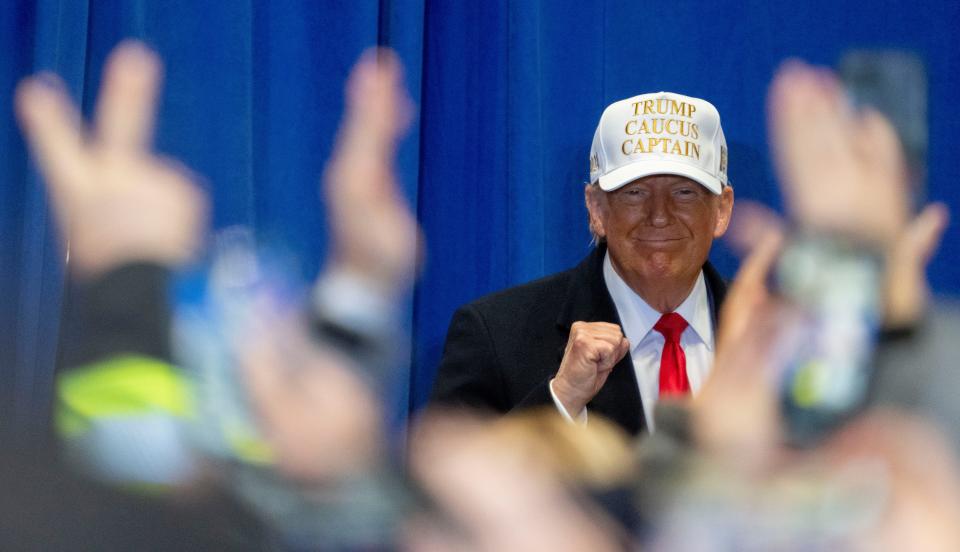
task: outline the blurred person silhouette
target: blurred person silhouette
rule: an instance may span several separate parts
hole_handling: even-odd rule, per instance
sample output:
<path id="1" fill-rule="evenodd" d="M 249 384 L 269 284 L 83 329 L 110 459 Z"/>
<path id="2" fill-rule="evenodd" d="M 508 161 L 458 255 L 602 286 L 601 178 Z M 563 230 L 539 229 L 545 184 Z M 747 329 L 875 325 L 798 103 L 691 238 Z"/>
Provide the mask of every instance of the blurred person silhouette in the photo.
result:
<path id="1" fill-rule="evenodd" d="M 229 458 L 210 457 L 195 428 L 202 423 L 197 392 L 207 383 L 175 364 L 169 340 L 172 318 L 167 292 L 171 273 L 196 257 L 205 240 L 207 202 L 190 171 L 149 151 L 161 70 L 157 56 L 140 43 L 126 41 L 109 56 L 92 128 L 86 130 L 58 78 L 45 73 L 25 80 L 17 90 L 17 114 L 47 185 L 52 206 L 69 255 L 69 272 L 76 300 L 70 313 L 81 330 L 77 347 L 66 352 L 56 382 L 56 426 L 62 442 L 63 458 L 53 458 L 44 451 L 19 454 L 7 475 L 32 474 L 46 481 L 29 501 L 20 493 L 7 494 L 3 511 L 11 529 L 1 537 L 13 545 L 70 542 L 79 535 L 100 540 L 74 540 L 77 548 L 263 548 L 279 542 L 299 546 L 379 545 L 391 529 L 393 508 L 372 474 L 382 462 L 379 408 L 372 378 L 359 374 L 358 364 L 384 362 L 395 344 L 395 301 L 409 289 L 416 268 L 417 225 L 398 192 L 391 162 L 397 140 L 407 125 L 411 108 L 402 88 L 399 63 L 389 51 L 370 52 L 358 64 L 347 86 L 347 112 L 324 180 L 334 252 L 325 272 L 318 279 L 306 314 L 280 312 L 263 297 L 259 311 L 267 318 L 246 326 L 236 372 L 258 425 L 258 442 L 223 441 L 235 446 Z M 76 525 L 56 523 L 68 513 L 51 498 L 61 491 L 76 510 L 97 496 L 97 508 L 87 509 L 82 532 Z M 358 512 L 351 500 L 367 513 L 366 532 L 328 534 L 333 515 L 340 523 Z M 21 501 L 36 508 L 33 518 L 8 517 Z M 280 511 L 301 515 L 295 524 L 276 526 L 277 503 Z M 45 455 L 41 471 L 27 469 L 34 454 Z M 366 482 L 362 487 L 339 484 L 350 478 Z M 169 512 L 167 524 L 156 512 Z M 74 468 L 90 478 L 75 477 Z M 189 545 L 192 538 L 208 545 Z"/>
<path id="2" fill-rule="evenodd" d="M 320 541 L 327 547 L 379 547 L 391 541 L 405 495 L 391 462 L 384 426 L 382 391 L 397 381 L 393 374 L 406 349 L 398 305 L 411 286 L 418 262 L 419 232 L 414 217 L 401 196 L 393 165 L 396 146 L 410 119 L 412 107 L 404 91 L 400 64 L 392 52 L 382 49 L 365 54 L 348 80 L 346 110 L 333 155 L 324 174 L 324 189 L 331 235 L 331 257 L 313 287 L 307 319 L 276 304 L 270 293 L 253 296 L 253 309 L 245 313 L 246 325 L 227 343 L 236 353 L 244 390 L 256 427 L 272 456 L 266 472 L 255 462 L 246 462 L 237 472 L 236 489 L 298 546 L 314 547 Z M 226 430 L 234 420 L 228 418 L 216 421 Z M 283 476 L 279 481 L 270 475 L 277 471 Z"/>
<path id="3" fill-rule="evenodd" d="M 154 54 L 142 45 L 130 42 L 122 44 L 108 58 L 93 126 L 87 131 L 58 77 L 43 73 L 20 82 L 16 95 L 16 111 L 28 143 L 46 183 L 51 206 L 70 259 L 69 274 L 77 292 L 76 312 L 86 333 L 79 347 L 56 376 L 57 428 L 62 438 L 62 456 L 34 442 L 8 457 L 15 466 L 3 471 L 6 478 L 1 537 L 5 548 L 74 549 L 110 549 L 220 546 L 240 549 L 262 540 L 258 522 L 241 506 L 215 490 L 208 493 L 177 493 L 182 505 L 148 496 L 159 488 L 186 488 L 196 473 L 179 428 L 189 419 L 190 399 L 186 381 L 170 361 L 167 330 L 169 312 L 163 287 L 169 270 L 188 260 L 200 246 L 206 219 L 206 201 L 186 170 L 149 152 L 161 65 Z M 120 484 L 137 486 L 139 494 L 120 490 Z M 99 474 L 96 478 L 77 477 L 77 471 Z"/>

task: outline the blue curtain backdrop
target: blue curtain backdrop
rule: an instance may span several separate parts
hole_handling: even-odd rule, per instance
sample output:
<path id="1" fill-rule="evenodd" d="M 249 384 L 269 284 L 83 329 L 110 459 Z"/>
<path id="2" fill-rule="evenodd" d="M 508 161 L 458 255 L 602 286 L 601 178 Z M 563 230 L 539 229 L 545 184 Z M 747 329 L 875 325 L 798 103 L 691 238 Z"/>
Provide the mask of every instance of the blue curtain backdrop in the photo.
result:
<path id="1" fill-rule="evenodd" d="M 719 108 L 730 147 L 730 172 L 738 196 L 778 204 L 765 142 L 764 99 L 767 83 L 781 59 L 792 55 L 831 66 L 850 48 L 896 48 L 914 52 L 925 62 L 929 76 L 929 153 L 928 196 L 960 209 L 960 165 L 955 159 L 960 130 L 960 5 L 954 2 L 885 1 L 881 2 L 711 2 L 370 0 L 364 1 L 6 0 L 0 16 L 0 256 L 0 359 L 1 419 L 28 428 L 44 419 L 56 355 L 63 284 L 62 263 L 44 194 L 11 116 L 12 89 L 19 78 L 38 70 L 56 70 L 89 114 L 105 54 L 123 37 L 137 37 L 157 49 L 168 64 L 157 146 L 200 172 L 214 201 L 214 225 L 248 224 L 297 251 L 305 273 L 316 272 L 325 254 L 325 228 L 316 186 L 341 112 L 343 80 L 363 49 L 376 43 L 396 48 L 406 66 L 408 87 L 420 111 L 400 154 L 401 182 L 428 238 L 428 260 L 408 313 L 413 342 L 408 392 L 401 399 L 412 407 L 422 404 L 430 387 L 449 317 L 456 306 L 482 294 L 568 267 L 589 250 L 582 196 L 589 144 L 597 118 L 607 103 L 644 91 L 671 90 L 707 98 Z M 938 292 L 960 293 L 960 229 L 952 225 L 930 273 Z M 732 275 L 736 260 L 720 246 L 713 256 L 723 272 Z"/>

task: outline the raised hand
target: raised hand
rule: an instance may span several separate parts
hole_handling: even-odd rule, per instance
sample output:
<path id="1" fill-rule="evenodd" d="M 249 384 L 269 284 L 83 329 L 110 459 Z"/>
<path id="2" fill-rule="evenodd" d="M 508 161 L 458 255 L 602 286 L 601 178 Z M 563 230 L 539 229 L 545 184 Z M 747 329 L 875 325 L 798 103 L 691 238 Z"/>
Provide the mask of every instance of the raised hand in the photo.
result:
<path id="1" fill-rule="evenodd" d="M 78 276 L 92 276 L 124 263 L 144 260 L 170 266 L 180 265 L 191 257 L 200 243 L 206 221 L 207 202 L 185 169 L 150 152 L 162 64 L 153 52 L 140 43 L 129 41 L 118 46 L 107 60 L 93 126 L 87 130 L 59 79 L 53 74 L 41 74 L 21 81 L 16 94 L 17 114 L 31 150 L 46 181 L 54 211 L 69 252 L 69 263 Z"/>
<path id="2" fill-rule="evenodd" d="M 574 498 L 569 489 L 589 478 L 586 469 L 569 467 L 591 465 L 594 475 L 617 477 L 618 465 L 628 464 L 629 449 L 625 443 L 614 440 L 609 427 L 593 433 L 590 428 L 566 426 L 544 431 L 550 425 L 531 416 L 516 418 L 511 422 L 488 424 L 460 413 L 440 412 L 425 415 L 414 428 L 411 440 L 410 473 L 442 516 L 414 518 L 408 525 L 403 548 L 413 550 L 460 550 L 476 552 L 511 550 L 555 552 L 588 550 L 597 552 L 622 549 L 623 535 L 618 527 L 597 510 Z M 602 463 L 583 460 L 583 448 L 588 447 L 597 458 L 604 457 Z"/>
<path id="3" fill-rule="evenodd" d="M 885 326 L 890 327 L 907 326 L 916 321 L 925 309 L 928 291 L 925 274 L 926 265 L 936 248 L 948 220 L 948 211 L 943 204 L 930 204 L 913 219 L 909 219 L 908 184 L 902 149 L 892 126 L 883 116 L 871 109 L 857 113 L 849 105 L 835 76 L 827 70 L 810 67 L 798 61 L 790 61 L 782 67 L 771 86 L 768 103 L 772 145 L 790 215 L 805 229 L 831 233 L 871 244 L 886 256 L 883 296 Z"/>
<path id="4" fill-rule="evenodd" d="M 240 347 L 240 367 L 250 402 L 264 435 L 272 450 L 277 468 L 286 476 L 299 480 L 318 482 L 363 472 L 377 462 L 381 438 L 381 409 L 376 396 L 360 375 L 361 371 L 354 361 L 331 349 L 318 346 L 305 332 L 299 320 L 286 319 L 264 301 L 257 321 Z"/>
<path id="5" fill-rule="evenodd" d="M 739 224 L 746 224 L 752 229 L 763 229 L 759 242 L 753 244 L 750 254 L 743 262 L 724 300 L 717 338 L 717 353 L 712 373 L 701 391 L 692 402 L 694 430 L 700 444 L 708 450 L 724 455 L 742 467 L 750 468 L 763 463 L 771 451 L 779 442 L 780 434 L 776 382 L 776 376 L 770 368 L 776 361 L 774 357 L 777 342 L 796 320 L 791 319 L 791 313 L 787 306 L 772 295 L 766 285 L 783 241 L 783 231 L 777 221 L 766 218 L 759 211 L 746 211 Z"/>
<path id="6" fill-rule="evenodd" d="M 251 404 L 256 410 L 262 431 L 276 456 L 277 467 L 287 476 L 315 482 L 362 472 L 378 461 L 381 432 L 381 406 L 368 381 L 361 377 L 362 367 L 347 353 L 318 345 L 294 321 L 270 320 L 270 308 L 265 307 L 242 345 L 242 367 Z M 395 294 L 405 291 L 416 269 L 418 229 L 413 215 L 404 202 L 398 188 L 392 163 L 397 140 L 406 126 L 411 107 L 401 85 L 401 69 L 393 53 L 385 50 L 367 52 L 354 69 L 346 88 L 346 111 L 339 133 L 336 149 L 324 176 L 327 213 L 333 241 L 333 257 L 328 271 L 342 271 L 381 292 L 387 301 L 383 308 L 390 308 Z"/>
<path id="7" fill-rule="evenodd" d="M 780 68 L 770 89 L 768 100 L 768 117 L 772 147 L 789 213 L 805 229 L 833 233 L 886 248 L 900 233 L 908 221 L 908 201 L 905 164 L 900 144 L 891 125 L 882 115 L 872 110 L 855 111 L 847 100 L 835 75 L 828 70 L 809 66 L 799 61 L 789 61 Z"/>
<path id="8" fill-rule="evenodd" d="M 571 415 L 576 415 L 582 411 L 590 400 L 600 391 L 614 367 L 629 351 L 629 342 L 618 325 L 604 322 L 586 322 L 578 321 L 572 325 L 563 358 L 557 375 L 552 381 L 553 392 Z"/>
<path id="9" fill-rule="evenodd" d="M 411 281 L 417 265 L 418 230 L 414 216 L 403 199 L 398 188 L 393 162 L 398 140 L 407 127 L 412 109 L 410 101 L 403 90 L 401 67 L 394 53 L 381 49 L 366 53 L 354 70 L 347 86 L 346 113 L 341 126 L 334 154 L 326 170 L 324 187 L 333 241 L 333 259 L 337 266 L 366 277 L 389 294 L 405 290 Z"/>

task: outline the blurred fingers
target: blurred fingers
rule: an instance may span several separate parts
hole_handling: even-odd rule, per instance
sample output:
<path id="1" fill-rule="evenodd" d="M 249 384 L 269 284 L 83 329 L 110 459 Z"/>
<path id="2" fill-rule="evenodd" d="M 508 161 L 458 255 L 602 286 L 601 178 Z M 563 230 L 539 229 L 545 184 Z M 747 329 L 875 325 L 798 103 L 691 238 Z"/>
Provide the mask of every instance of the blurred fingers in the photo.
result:
<path id="1" fill-rule="evenodd" d="M 153 52 L 139 42 L 127 41 L 118 46 L 110 55 L 105 68 L 95 119 L 95 133 L 102 145 L 111 150 L 131 151 L 146 150 L 151 144 L 156 113 L 158 90 L 161 77 L 161 62 Z"/>
<path id="2" fill-rule="evenodd" d="M 765 283 L 770 274 L 777 259 L 784 240 L 784 233 L 780 227 L 770 229 L 763 235 L 750 254 L 744 261 L 737 274 L 734 285 L 742 285 L 751 290 L 761 289 L 765 288 Z"/>
<path id="3" fill-rule="evenodd" d="M 754 247 L 751 253 L 743 262 L 730 287 L 721 312 L 721 323 L 717 338 L 718 350 L 739 346 L 743 336 L 755 323 L 759 308 L 768 301 L 769 295 L 766 284 L 780 252 L 784 239 L 784 232 L 779 226 L 768 230 Z"/>
<path id="4" fill-rule="evenodd" d="M 401 65 L 395 53 L 388 49 L 380 48 L 367 51 L 358 63 L 348 82 L 347 89 L 347 124 L 351 131 L 350 136 L 362 139 L 363 143 L 374 152 L 387 156 L 392 150 L 397 137 L 406 127 L 410 119 L 411 103 L 404 90 Z"/>
<path id="5" fill-rule="evenodd" d="M 902 249 L 913 252 L 924 265 L 931 257 L 939 245 L 944 231 L 949 221 L 949 211 L 946 205 L 942 203 L 935 203 L 927 206 L 909 224 L 904 235 Z"/>
<path id="6" fill-rule="evenodd" d="M 820 142 L 821 122 L 833 120 L 834 109 L 829 82 L 817 69 L 797 60 L 789 60 L 780 67 L 771 86 L 768 97 L 768 118 L 775 151 L 784 163 L 796 162 L 795 156 L 802 153 L 808 148 L 817 146 Z"/>
<path id="7" fill-rule="evenodd" d="M 803 222 L 814 222 L 830 211 L 829 205 L 823 205 L 823 196 L 836 192 L 831 188 L 836 178 L 846 178 L 843 172 L 854 158 L 851 142 L 855 137 L 856 126 L 852 108 L 847 101 L 835 76 L 828 70 L 807 65 L 795 60 L 786 63 L 778 70 L 768 96 L 768 118 L 770 129 L 771 148 L 775 158 L 782 187 L 792 214 Z"/>
<path id="8" fill-rule="evenodd" d="M 87 170 L 86 156 L 81 120 L 79 113 L 68 96 L 59 78 L 51 74 L 43 74 L 22 80 L 16 91 L 16 111 L 29 145 L 55 196 L 72 192 L 76 182 L 82 181 L 79 177 Z"/>
<path id="9" fill-rule="evenodd" d="M 784 223 L 780 216 L 773 210 L 760 203 L 748 200 L 738 200 L 734 208 L 735 213 L 732 218 L 730 227 L 724 237 L 740 256 L 747 257 L 769 233 L 784 233 Z"/>
<path id="10" fill-rule="evenodd" d="M 399 97 L 404 97 L 399 82 L 399 65 L 385 51 L 383 64 L 376 61 L 376 52 L 368 52 L 361 60 L 351 76 L 347 89 L 347 110 L 340 129 L 334 155 L 329 164 L 325 176 L 325 192 L 329 202 L 336 207 L 337 220 L 346 225 L 354 224 L 374 213 L 386 235 L 399 236 L 415 233 L 415 225 L 398 188 L 393 168 L 393 160 L 397 139 L 402 129 L 398 121 L 402 117 Z M 385 226 L 382 222 L 390 222 L 392 227 Z M 349 233 L 356 237 L 356 231 Z"/>

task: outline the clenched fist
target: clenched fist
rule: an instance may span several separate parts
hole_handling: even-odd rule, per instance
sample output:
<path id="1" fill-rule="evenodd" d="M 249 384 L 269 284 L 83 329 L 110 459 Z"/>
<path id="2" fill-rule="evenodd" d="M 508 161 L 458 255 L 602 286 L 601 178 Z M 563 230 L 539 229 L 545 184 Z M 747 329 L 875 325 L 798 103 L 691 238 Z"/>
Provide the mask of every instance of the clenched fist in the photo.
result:
<path id="1" fill-rule="evenodd" d="M 562 361 L 557 375 L 551 382 L 553 391 L 569 414 L 575 416 L 581 412 L 603 386 L 613 368 L 629 351 L 629 342 L 623 334 L 620 326 L 604 322 L 575 322 L 572 326 Z"/>

